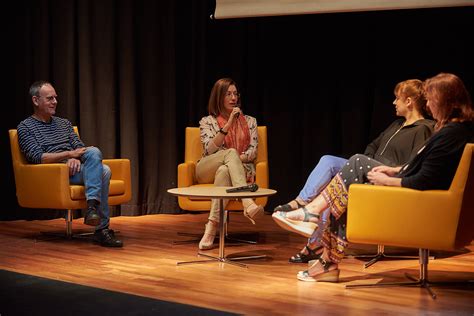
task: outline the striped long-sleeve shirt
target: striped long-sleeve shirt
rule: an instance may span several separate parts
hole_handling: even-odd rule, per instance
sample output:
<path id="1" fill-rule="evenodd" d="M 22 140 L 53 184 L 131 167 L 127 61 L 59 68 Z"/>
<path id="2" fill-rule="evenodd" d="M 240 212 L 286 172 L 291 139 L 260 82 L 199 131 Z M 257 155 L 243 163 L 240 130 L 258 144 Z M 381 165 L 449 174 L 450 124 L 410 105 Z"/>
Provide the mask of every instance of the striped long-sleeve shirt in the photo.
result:
<path id="1" fill-rule="evenodd" d="M 71 123 L 66 119 L 53 116 L 50 122 L 46 123 L 38 120 L 31 116 L 20 122 L 17 128 L 20 147 L 28 162 L 40 165 L 43 153 L 55 153 L 73 150 L 85 146 L 74 131 Z"/>

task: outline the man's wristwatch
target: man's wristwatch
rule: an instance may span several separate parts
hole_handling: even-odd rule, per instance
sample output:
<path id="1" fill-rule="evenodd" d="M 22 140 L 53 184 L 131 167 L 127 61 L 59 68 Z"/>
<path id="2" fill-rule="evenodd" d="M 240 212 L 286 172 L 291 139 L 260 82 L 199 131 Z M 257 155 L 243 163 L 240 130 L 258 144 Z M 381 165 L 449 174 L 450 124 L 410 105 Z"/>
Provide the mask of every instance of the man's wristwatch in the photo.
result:
<path id="1" fill-rule="evenodd" d="M 221 127 L 219 130 L 220 133 L 224 134 L 222 135 L 227 135 L 228 133 L 229 132 L 225 132 Z"/>

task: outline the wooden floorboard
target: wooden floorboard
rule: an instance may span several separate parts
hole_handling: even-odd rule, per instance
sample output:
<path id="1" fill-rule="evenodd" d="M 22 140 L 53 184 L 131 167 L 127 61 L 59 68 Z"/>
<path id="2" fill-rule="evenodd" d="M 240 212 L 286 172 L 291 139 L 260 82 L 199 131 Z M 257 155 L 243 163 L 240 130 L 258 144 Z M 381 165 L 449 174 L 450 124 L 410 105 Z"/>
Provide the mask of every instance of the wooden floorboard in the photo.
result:
<path id="1" fill-rule="evenodd" d="M 255 226 L 239 213 L 232 215 L 230 229 L 234 232 L 259 233 L 259 241 L 257 245 L 226 246 L 226 255 L 240 255 L 267 254 L 269 259 L 245 261 L 248 269 L 217 262 L 177 266 L 177 262 L 202 259 L 197 257 L 197 243 L 174 245 L 173 241 L 184 240 L 188 237 L 178 236 L 177 232 L 202 233 L 207 215 L 202 214 L 156 215 L 111 218 L 111 226 L 126 245 L 121 249 L 104 248 L 83 240 L 44 240 L 39 231 L 59 231 L 65 228 L 64 220 L 20 221 L 0 222 L 0 269 L 24 273 L 64 281 L 164 300 L 249 315 L 313 315 L 318 314 L 335 315 L 348 314 L 352 315 L 373 314 L 398 315 L 474 315 L 474 287 L 433 288 L 438 297 L 433 301 L 425 290 L 415 287 L 401 287 L 354 289 L 344 289 L 347 284 L 405 281 L 404 272 L 418 276 L 418 260 L 388 260 L 379 262 L 367 269 L 363 269 L 363 261 L 355 259 L 344 259 L 341 265 L 341 283 L 323 283 L 301 282 L 296 279 L 297 271 L 305 269 L 306 264 L 290 264 L 287 259 L 299 250 L 306 238 L 281 230 L 267 214 Z M 431 280 L 464 279 L 474 279 L 474 243 L 462 251 L 454 253 L 435 252 L 437 258 L 429 263 L 429 276 Z M 375 246 L 351 245 L 350 253 L 357 254 L 377 251 Z M 74 230 L 89 230 L 82 223 L 82 218 L 74 221 Z M 386 253 L 400 253 L 405 249 L 387 248 Z M 218 254 L 217 248 L 207 252 L 214 255 Z"/>

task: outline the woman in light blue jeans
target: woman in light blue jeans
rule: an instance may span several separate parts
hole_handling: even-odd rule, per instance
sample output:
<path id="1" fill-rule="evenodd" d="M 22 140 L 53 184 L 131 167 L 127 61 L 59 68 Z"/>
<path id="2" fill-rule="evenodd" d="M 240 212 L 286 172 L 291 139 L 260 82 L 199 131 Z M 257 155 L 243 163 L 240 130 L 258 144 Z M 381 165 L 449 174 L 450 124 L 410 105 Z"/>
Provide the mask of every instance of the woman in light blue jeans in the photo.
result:
<path id="1" fill-rule="evenodd" d="M 422 89 L 422 81 L 415 79 L 399 82 L 393 91 L 396 98 L 393 102 L 397 116 L 402 117 L 395 121 L 372 142 L 366 148 L 364 155 L 384 165 L 392 167 L 402 165 L 415 156 L 418 151 L 432 134 L 434 126 L 434 121 L 424 118 L 426 102 Z M 273 212 L 287 212 L 301 208 L 305 210 L 304 206 L 311 202 L 326 186 L 331 180 L 344 166 L 348 160 L 340 157 L 324 155 L 309 176 L 303 188 L 295 199 L 285 204 L 276 207 Z M 301 251 L 288 260 L 293 263 L 305 263 L 319 257 L 319 253 L 307 246 Z M 312 234 L 317 226 L 308 214 L 306 221 L 308 235 Z"/>
<path id="2" fill-rule="evenodd" d="M 320 158 L 318 163 L 309 176 L 304 186 L 296 199 L 284 205 L 279 206 L 274 210 L 277 211 L 282 210 L 279 208 L 285 208 L 289 211 L 297 208 L 294 204 L 298 204 L 298 207 L 304 206 L 313 200 L 330 181 L 344 165 L 347 161 L 347 159 L 330 155 L 325 155 Z"/>

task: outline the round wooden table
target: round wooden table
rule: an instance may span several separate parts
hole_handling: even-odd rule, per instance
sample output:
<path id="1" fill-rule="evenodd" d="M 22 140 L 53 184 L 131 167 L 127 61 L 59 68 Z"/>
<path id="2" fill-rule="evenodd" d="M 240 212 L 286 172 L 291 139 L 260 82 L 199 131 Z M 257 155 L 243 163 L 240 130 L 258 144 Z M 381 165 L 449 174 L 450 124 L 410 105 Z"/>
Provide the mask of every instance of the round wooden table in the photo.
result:
<path id="1" fill-rule="evenodd" d="M 177 265 L 196 263 L 202 263 L 215 261 L 234 264 L 239 266 L 248 267 L 244 264 L 238 263 L 232 261 L 251 259 L 257 259 L 266 257 L 266 255 L 257 256 L 235 257 L 229 258 L 225 256 L 225 252 L 224 203 L 223 204 L 224 199 L 234 199 L 253 198 L 269 196 L 275 194 L 277 191 L 270 189 L 260 188 L 254 192 L 240 192 L 228 193 L 226 190 L 233 187 L 209 186 L 195 186 L 191 187 L 186 187 L 169 189 L 167 192 L 173 195 L 178 196 L 195 197 L 215 199 L 219 199 L 219 256 L 217 257 L 202 253 L 198 251 L 198 255 L 207 257 L 207 260 L 196 260 L 192 261 L 178 262 Z"/>

